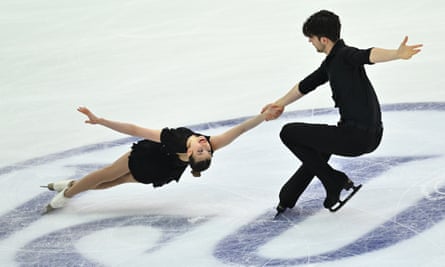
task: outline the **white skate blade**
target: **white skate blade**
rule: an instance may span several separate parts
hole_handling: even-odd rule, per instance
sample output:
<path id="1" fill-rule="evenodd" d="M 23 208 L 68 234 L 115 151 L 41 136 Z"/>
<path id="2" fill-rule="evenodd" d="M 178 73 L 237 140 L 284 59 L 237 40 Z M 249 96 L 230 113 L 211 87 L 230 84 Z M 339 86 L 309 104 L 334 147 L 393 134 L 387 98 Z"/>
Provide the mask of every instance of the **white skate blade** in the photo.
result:
<path id="1" fill-rule="evenodd" d="M 51 183 L 47 185 L 42 185 L 39 187 L 43 188 L 46 188 L 51 191 L 54 191 L 53 183 Z"/>
<path id="2" fill-rule="evenodd" d="M 49 203 L 42 212 L 42 213 L 40 214 L 45 215 L 55 210 Z"/>
<path id="3" fill-rule="evenodd" d="M 71 186 L 74 182 L 73 178 L 68 180 L 66 180 L 50 183 L 45 186 L 43 185 L 40 187 L 45 188 L 46 188 L 51 191 L 55 191 L 60 192 L 66 188 Z"/>

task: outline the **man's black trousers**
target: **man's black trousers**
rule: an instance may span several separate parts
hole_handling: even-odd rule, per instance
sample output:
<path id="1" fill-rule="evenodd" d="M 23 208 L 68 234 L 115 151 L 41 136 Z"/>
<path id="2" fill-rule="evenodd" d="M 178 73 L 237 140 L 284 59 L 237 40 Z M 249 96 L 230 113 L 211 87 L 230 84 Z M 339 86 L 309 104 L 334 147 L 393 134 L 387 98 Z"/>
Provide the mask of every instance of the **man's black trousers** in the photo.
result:
<path id="1" fill-rule="evenodd" d="M 296 202 L 315 176 L 319 178 L 327 192 L 335 184 L 344 183 L 347 176 L 343 173 L 332 168 L 328 163 L 329 159 L 333 154 L 343 156 L 353 157 L 374 151 L 380 143 L 382 137 L 383 129 L 381 125 L 373 127 L 364 127 L 351 123 L 341 123 L 337 126 L 322 124 L 294 123 L 289 123 L 284 126 L 279 134 L 282 141 L 294 154 L 302 163 L 301 167 L 294 174 L 285 184 L 281 189 L 279 196 L 281 207 L 291 208 L 295 206 Z"/>

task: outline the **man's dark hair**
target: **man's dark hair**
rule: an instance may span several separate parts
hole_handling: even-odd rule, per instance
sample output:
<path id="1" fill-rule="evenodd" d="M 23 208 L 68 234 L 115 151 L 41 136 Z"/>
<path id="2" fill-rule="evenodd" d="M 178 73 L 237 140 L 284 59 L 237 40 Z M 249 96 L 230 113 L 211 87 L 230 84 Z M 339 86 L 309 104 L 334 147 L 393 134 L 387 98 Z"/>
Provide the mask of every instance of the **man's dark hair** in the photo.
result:
<path id="1" fill-rule="evenodd" d="M 200 161 L 195 161 L 195 160 L 192 155 L 190 158 L 189 156 L 189 164 L 192 170 L 191 173 L 192 173 L 194 177 L 199 177 L 201 176 L 201 172 L 209 168 L 211 163 L 211 159 L 204 160 Z"/>
<path id="2" fill-rule="evenodd" d="M 320 10 L 322 11 L 317 12 L 311 16 L 307 19 L 303 26 L 303 34 L 307 37 L 311 37 L 315 36 L 319 38 L 326 37 L 330 39 L 331 41 L 335 42 L 340 38 L 340 34 L 341 26 L 339 17 L 331 11 L 324 10 Z"/>

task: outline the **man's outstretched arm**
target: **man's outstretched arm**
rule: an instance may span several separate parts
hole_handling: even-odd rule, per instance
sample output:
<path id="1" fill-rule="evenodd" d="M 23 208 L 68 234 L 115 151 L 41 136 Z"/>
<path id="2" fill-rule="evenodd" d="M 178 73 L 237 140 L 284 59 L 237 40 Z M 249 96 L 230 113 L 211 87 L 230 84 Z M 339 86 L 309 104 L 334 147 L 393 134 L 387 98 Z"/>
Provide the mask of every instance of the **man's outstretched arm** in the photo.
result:
<path id="1" fill-rule="evenodd" d="M 375 63 L 385 62 L 400 59 L 409 59 L 413 56 L 421 51 L 422 44 L 411 45 L 411 46 L 407 45 L 408 37 L 406 36 L 400 45 L 398 49 L 391 49 L 373 48 L 371 49 L 370 58 L 370 62 Z"/>
<path id="2" fill-rule="evenodd" d="M 284 111 L 284 107 L 294 102 L 304 96 L 304 94 L 300 92 L 299 86 L 298 82 L 296 85 L 283 96 L 279 99 L 273 103 L 267 105 L 262 109 L 261 113 L 263 113 L 267 110 L 271 108 L 273 108 L 267 113 L 265 117 L 266 121 L 272 120 L 278 118 L 283 112 Z M 281 108 L 276 108 L 279 107 Z"/>

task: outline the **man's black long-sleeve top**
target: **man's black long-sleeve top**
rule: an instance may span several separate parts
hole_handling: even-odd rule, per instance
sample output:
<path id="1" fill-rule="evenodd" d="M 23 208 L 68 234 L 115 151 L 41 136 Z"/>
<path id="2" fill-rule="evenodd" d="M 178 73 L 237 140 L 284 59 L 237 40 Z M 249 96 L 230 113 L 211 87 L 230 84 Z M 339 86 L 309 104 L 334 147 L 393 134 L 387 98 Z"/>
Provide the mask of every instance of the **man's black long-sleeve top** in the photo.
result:
<path id="1" fill-rule="evenodd" d="M 301 93 L 306 94 L 315 89 L 329 80 L 332 91 L 332 96 L 335 102 L 335 107 L 339 108 L 340 117 L 342 122 L 348 122 L 367 127 L 374 127 L 381 124 L 381 111 L 377 96 L 372 85 L 367 76 L 364 68 L 364 64 L 372 64 L 369 59 L 371 49 L 359 49 L 345 45 L 344 40 L 338 40 L 319 68 L 300 82 L 299 89 Z"/>

